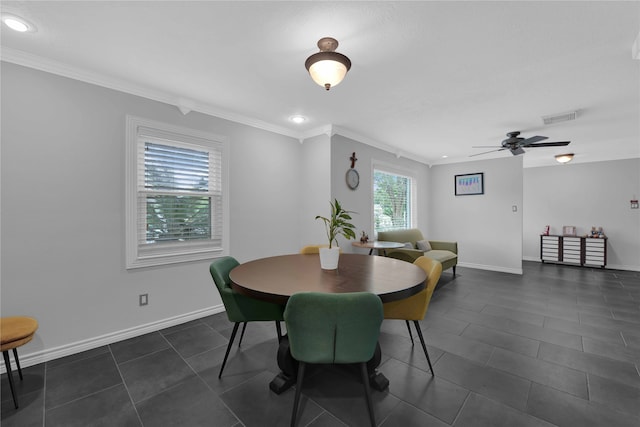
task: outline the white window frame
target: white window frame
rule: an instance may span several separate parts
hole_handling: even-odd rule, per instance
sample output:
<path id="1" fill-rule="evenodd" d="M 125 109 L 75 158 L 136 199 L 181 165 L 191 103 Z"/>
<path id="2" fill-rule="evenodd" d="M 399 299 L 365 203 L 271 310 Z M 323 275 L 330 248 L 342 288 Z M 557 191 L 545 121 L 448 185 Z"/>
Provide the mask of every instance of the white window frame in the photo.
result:
<path id="1" fill-rule="evenodd" d="M 411 182 L 410 207 L 409 211 L 410 221 L 408 228 L 416 228 L 418 223 L 417 212 L 417 180 L 415 172 L 409 169 L 405 169 L 393 164 L 381 161 L 373 160 L 371 166 L 371 224 L 374 238 L 377 239 L 377 231 L 375 227 L 375 200 L 374 187 L 375 183 L 374 174 L 377 171 L 400 176 L 408 178 Z"/>
<path id="2" fill-rule="evenodd" d="M 130 269 L 153 266 L 209 259 L 229 254 L 229 143 L 227 137 L 164 123 L 148 119 L 126 115 L 126 137 L 125 210 L 126 269 Z M 212 240 L 197 241 L 177 244 L 163 244 L 150 249 L 138 243 L 138 235 L 146 229 L 146 224 L 139 224 L 138 218 L 145 218 L 145 212 L 139 212 L 138 199 L 139 188 L 138 184 L 139 174 L 139 167 L 144 168 L 144 159 L 138 159 L 145 154 L 139 147 L 143 133 L 168 142 L 173 145 L 193 148 L 209 151 L 217 150 L 221 151 L 222 208 L 221 243 L 212 247 Z"/>

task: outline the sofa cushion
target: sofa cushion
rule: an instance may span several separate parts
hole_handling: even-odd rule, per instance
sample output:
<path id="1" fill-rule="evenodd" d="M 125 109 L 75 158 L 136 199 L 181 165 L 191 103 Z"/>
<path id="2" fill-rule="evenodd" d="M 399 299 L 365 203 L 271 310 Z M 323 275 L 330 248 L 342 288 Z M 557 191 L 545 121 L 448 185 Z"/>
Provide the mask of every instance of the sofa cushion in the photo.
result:
<path id="1" fill-rule="evenodd" d="M 428 240 L 419 240 L 421 241 L 417 241 L 416 244 L 417 249 L 424 251 L 429 251 L 432 249 L 430 244 Z"/>
<path id="2" fill-rule="evenodd" d="M 409 249 L 415 249 L 415 248 L 412 242 L 405 242 L 404 244 L 404 248 Z"/>
<path id="3" fill-rule="evenodd" d="M 456 241 L 450 241 L 428 240 L 431 250 L 414 249 L 418 242 L 425 240 L 420 229 L 398 229 L 398 230 L 379 231 L 376 238 L 380 241 L 384 241 L 399 242 L 404 245 L 404 242 L 412 242 L 413 248 L 409 249 L 404 247 L 399 249 L 391 249 L 386 251 L 388 257 L 399 259 L 409 262 L 413 262 L 422 255 L 441 262 L 443 270 L 453 268 L 455 278 L 455 271 L 458 259 L 458 249 Z"/>

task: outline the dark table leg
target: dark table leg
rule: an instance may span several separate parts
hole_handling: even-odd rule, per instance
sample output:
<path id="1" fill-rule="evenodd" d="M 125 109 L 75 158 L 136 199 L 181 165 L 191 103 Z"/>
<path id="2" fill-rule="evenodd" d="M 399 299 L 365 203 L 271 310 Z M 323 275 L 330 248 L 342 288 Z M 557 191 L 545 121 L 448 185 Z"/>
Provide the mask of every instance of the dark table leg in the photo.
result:
<path id="1" fill-rule="evenodd" d="M 296 383 L 297 369 L 298 362 L 291 356 L 289 345 L 288 336 L 284 335 L 280 341 L 277 356 L 277 361 L 281 371 L 270 383 L 269 388 L 277 394 L 280 394 L 288 389 Z"/>
<path id="2" fill-rule="evenodd" d="M 383 391 L 387 389 L 389 385 L 389 380 L 381 373 L 377 372 L 377 368 L 380 364 L 381 360 L 381 349 L 379 343 L 377 343 L 374 355 L 371 360 L 367 364 L 367 368 L 369 375 L 369 380 L 371 387 L 379 391 Z"/>
<path id="3" fill-rule="evenodd" d="M 292 357 L 290 352 L 288 338 L 287 336 L 283 336 L 278 349 L 277 359 L 281 372 L 271 381 L 269 386 L 271 390 L 277 394 L 280 394 L 288 389 L 296 383 L 297 369 L 298 362 Z M 370 386 L 379 391 L 383 391 L 387 389 L 389 385 L 388 379 L 382 374 L 377 372 L 377 368 L 381 361 L 381 350 L 378 342 L 373 358 L 367 364 L 367 368 L 369 375 Z"/>

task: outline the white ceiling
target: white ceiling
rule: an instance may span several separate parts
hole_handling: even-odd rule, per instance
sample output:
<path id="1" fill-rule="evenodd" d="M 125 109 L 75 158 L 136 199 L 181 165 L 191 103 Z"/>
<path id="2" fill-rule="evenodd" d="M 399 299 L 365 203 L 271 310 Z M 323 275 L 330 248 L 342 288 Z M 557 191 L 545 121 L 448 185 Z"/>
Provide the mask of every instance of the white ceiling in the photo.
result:
<path id="1" fill-rule="evenodd" d="M 182 106 L 184 110 L 202 111 L 299 138 L 326 132 L 336 132 L 429 164 L 433 164 L 512 156 L 507 150 L 470 159 L 469 155 L 485 151 L 472 145 L 499 145 L 507 132 L 519 130 L 524 137 L 544 135 L 551 141 L 573 141 L 568 147 L 530 148 L 524 156 L 524 167 L 554 164 L 553 155 L 563 152 L 576 152 L 574 163 L 640 157 L 640 61 L 632 58 L 632 46 L 640 32 L 640 1 L 436 2 L 338 2 L 304 1 L 287 2 L 147 1 L 138 2 L 54 1 L 2 1 L 2 11 L 17 14 L 37 25 L 37 33 L 18 34 L 2 26 L 2 59 L 130 92 Z M 317 51 L 316 42 L 323 36 L 335 37 L 341 43 L 337 50 L 349 57 L 354 65 L 343 82 L 328 92 L 313 82 L 303 66 L 306 58 Z M 545 126 L 541 116 L 578 110 L 577 120 Z M 309 117 L 306 123 L 297 126 L 288 120 L 294 113 Z"/>

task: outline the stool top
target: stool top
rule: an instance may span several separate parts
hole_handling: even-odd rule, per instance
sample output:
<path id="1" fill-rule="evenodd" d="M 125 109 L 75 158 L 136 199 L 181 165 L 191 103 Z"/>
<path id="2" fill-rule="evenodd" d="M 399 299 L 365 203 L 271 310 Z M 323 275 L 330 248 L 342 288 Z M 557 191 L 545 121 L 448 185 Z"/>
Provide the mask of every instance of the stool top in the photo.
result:
<path id="1" fill-rule="evenodd" d="M 4 317 L 0 318 L 0 344 L 3 345 L 32 336 L 38 328 L 38 323 L 36 319 L 24 316 L 15 316 L 11 317 Z"/>

